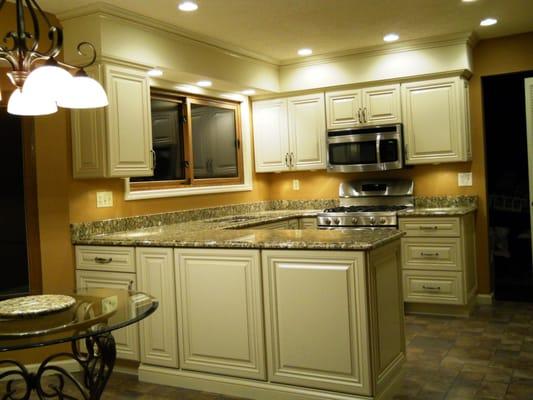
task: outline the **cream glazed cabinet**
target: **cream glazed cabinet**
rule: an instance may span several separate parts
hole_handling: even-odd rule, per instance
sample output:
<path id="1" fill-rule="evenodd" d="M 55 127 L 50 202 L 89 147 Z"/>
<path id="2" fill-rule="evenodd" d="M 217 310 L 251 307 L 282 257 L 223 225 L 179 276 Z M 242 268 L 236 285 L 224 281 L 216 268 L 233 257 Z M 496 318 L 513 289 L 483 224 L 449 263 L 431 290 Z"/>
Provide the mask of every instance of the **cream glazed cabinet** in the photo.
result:
<path id="1" fill-rule="evenodd" d="M 469 92 L 468 81 L 460 77 L 450 77 L 420 81 L 407 82 L 401 84 L 402 102 L 402 112 L 404 128 L 405 158 L 405 164 L 421 164 L 468 161 L 471 159 L 471 142 L 469 104 Z"/>
<path id="2" fill-rule="evenodd" d="M 437 216 L 399 217 L 399 229 L 405 232 L 405 236 L 401 239 L 402 257 L 403 292 L 406 312 L 454 315 L 468 315 L 475 302 L 475 297 L 477 286 L 475 249 L 474 213 L 470 213 L 460 216 Z"/>
<path id="3" fill-rule="evenodd" d="M 356 127 L 362 125 L 377 125 L 397 123 L 401 123 L 400 90 L 400 84 L 390 84 L 392 85 L 377 86 L 339 91 L 326 92 L 326 103 L 327 129 L 339 129 Z"/>
<path id="4" fill-rule="evenodd" d="M 101 82 L 106 91 L 110 104 L 105 108 L 81 110 L 72 110 L 71 115 L 73 166 L 73 178 L 131 177 L 136 176 L 149 176 L 153 174 L 152 130 L 151 122 L 150 89 L 146 71 L 136 69 L 131 67 L 108 64 L 100 64 L 89 68 L 88 73 L 94 78 Z"/>
<path id="5" fill-rule="evenodd" d="M 324 108 L 324 93 L 316 93 L 307 95 L 267 100 L 255 101 L 253 105 L 253 122 L 256 172 L 277 172 L 295 170 L 317 170 L 326 168 L 326 130 Z"/>

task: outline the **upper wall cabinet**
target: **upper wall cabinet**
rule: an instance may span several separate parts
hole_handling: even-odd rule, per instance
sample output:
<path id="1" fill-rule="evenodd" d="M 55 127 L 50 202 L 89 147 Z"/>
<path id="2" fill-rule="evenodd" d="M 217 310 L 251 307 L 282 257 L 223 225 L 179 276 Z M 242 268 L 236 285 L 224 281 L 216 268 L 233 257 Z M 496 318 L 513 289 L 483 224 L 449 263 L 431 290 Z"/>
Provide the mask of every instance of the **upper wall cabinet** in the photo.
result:
<path id="1" fill-rule="evenodd" d="M 341 91 L 330 92 L 326 93 L 326 103 L 327 129 L 337 129 L 348 128 L 363 125 L 377 125 L 401 122 L 400 91 L 400 84 L 371 87 Z"/>
<path id="2" fill-rule="evenodd" d="M 324 97 L 322 93 L 263 101 L 253 102 L 253 117 L 256 172 L 273 172 L 295 170 L 314 170 L 326 168 L 326 134 L 324 110 Z"/>
<path id="3" fill-rule="evenodd" d="M 74 178 L 128 177 L 139 176 L 149 176 L 153 175 L 151 117 L 150 112 L 150 89 L 148 79 L 145 72 L 133 68 L 106 64 L 94 67 L 89 72 L 93 77 L 103 83 L 109 99 L 109 106 L 105 108 L 85 110 L 73 110 L 71 119 L 72 123 L 73 173 Z"/>
<path id="4" fill-rule="evenodd" d="M 468 92 L 468 82 L 458 77 L 450 77 L 402 84 L 402 111 L 404 126 L 405 158 L 406 164 L 421 164 L 451 162 L 467 161 L 471 159 L 471 146 Z"/>

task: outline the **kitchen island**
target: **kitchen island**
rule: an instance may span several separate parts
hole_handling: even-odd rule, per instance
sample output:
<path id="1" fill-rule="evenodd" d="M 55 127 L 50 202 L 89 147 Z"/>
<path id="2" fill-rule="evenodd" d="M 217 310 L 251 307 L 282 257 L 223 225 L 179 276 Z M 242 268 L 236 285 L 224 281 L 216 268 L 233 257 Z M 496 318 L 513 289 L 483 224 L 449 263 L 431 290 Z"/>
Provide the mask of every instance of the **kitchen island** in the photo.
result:
<path id="1" fill-rule="evenodd" d="M 75 238 L 78 286 L 118 285 L 118 281 L 153 295 L 160 300 L 160 307 L 151 319 L 141 324 L 137 345 L 133 330 L 121 336 L 123 358 L 139 359 L 139 380 L 255 399 L 391 399 L 401 382 L 401 367 L 405 359 L 405 346 L 401 284 L 400 238 L 403 234 L 395 229 L 362 230 L 261 229 L 264 224 L 310 217 L 314 210 L 275 210 L 229 216 L 222 216 L 106 233 L 86 233 Z"/>

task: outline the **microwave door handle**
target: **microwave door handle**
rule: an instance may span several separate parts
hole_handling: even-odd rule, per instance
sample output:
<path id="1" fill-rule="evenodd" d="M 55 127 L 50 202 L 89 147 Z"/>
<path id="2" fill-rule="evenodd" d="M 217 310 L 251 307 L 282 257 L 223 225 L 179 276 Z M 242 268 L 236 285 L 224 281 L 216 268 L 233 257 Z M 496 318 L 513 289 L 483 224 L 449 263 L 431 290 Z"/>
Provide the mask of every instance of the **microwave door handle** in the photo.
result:
<path id="1" fill-rule="evenodd" d="M 376 136 L 376 147 L 377 163 L 378 165 L 381 164 L 380 148 L 381 142 L 381 134 L 378 133 Z"/>

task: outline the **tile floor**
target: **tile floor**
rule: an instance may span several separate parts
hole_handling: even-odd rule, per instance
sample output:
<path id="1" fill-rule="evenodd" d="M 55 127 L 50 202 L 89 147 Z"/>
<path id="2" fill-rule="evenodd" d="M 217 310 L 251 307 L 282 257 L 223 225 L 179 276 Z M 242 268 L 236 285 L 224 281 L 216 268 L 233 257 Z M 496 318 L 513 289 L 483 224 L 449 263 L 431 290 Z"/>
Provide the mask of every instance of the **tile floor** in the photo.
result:
<path id="1" fill-rule="evenodd" d="M 405 365 L 405 378 L 402 391 L 395 399 L 400 400 L 468 400 L 472 399 L 487 400 L 533 400 L 533 304 L 519 303 L 499 303 L 494 306 L 481 306 L 469 319 L 459 319 L 443 317 L 406 316 L 407 352 L 407 361 Z M 136 377 L 115 373 L 111 379 L 103 399 L 107 400 L 140 399 L 165 400 L 169 399 L 184 400 L 229 400 L 234 398 L 213 394 L 186 390 L 137 382 Z M 1 394 L 5 387 L 0 387 Z"/>

